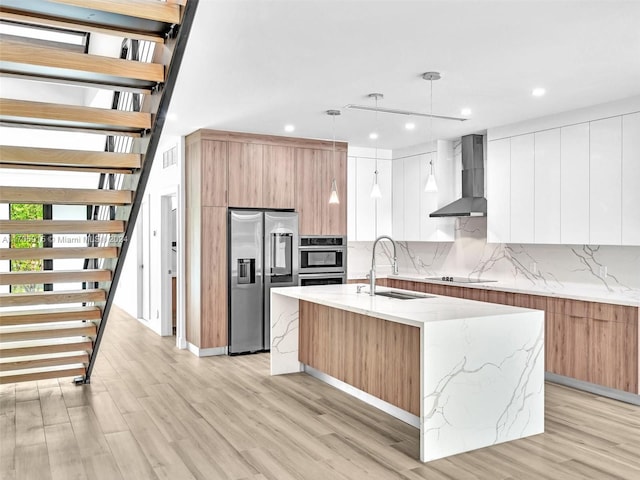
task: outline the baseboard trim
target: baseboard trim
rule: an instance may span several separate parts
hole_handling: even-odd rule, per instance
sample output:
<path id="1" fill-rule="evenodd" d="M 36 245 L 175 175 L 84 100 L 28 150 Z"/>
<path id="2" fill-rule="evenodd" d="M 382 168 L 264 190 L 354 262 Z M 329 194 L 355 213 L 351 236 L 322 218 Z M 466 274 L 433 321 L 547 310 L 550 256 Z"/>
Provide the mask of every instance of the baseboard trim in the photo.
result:
<path id="1" fill-rule="evenodd" d="M 400 408 L 344 382 L 323 372 L 315 369 L 307 365 L 303 365 L 304 372 L 315 378 L 344 392 L 359 399 L 364 402 L 416 428 L 420 428 L 420 418 Z"/>
<path id="2" fill-rule="evenodd" d="M 227 354 L 227 347 L 220 347 L 208 348 L 202 349 L 188 342 L 187 343 L 187 348 L 190 352 L 199 357 L 225 355 Z"/>
<path id="3" fill-rule="evenodd" d="M 560 375 L 549 372 L 545 372 L 545 380 L 554 383 L 581 390 L 601 396 L 640 406 L 640 395 L 615 389 Z"/>

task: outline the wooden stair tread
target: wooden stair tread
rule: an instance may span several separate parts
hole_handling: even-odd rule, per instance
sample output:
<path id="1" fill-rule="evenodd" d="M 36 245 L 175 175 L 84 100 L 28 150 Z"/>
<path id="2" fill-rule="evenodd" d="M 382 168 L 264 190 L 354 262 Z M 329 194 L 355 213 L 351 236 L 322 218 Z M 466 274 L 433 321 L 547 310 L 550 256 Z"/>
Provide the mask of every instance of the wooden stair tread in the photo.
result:
<path id="1" fill-rule="evenodd" d="M 25 187 L 4 186 L 0 188 L 0 203 L 30 203 L 41 204 L 45 203 L 57 205 L 125 205 L 132 203 L 132 192 L 128 190 L 91 189 L 69 188 Z"/>
<path id="2" fill-rule="evenodd" d="M 161 22 L 175 24 L 179 24 L 181 19 L 181 12 L 179 4 L 154 0 L 52 0 L 57 3 L 117 14 Z"/>
<path id="3" fill-rule="evenodd" d="M 39 368 L 45 367 L 88 363 L 90 355 L 86 352 L 62 352 L 49 355 L 33 355 L 4 359 L 0 359 L 0 371 L 13 371 L 22 369 Z"/>
<path id="4" fill-rule="evenodd" d="M 111 281 L 111 271 L 106 269 L 85 269 L 81 270 L 59 270 L 28 272 L 0 272 L 0 285 L 16 285 L 33 284 L 48 283 L 52 284 L 59 283 L 82 282 L 87 281 L 106 282 Z"/>
<path id="5" fill-rule="evenodd" d="M 41 355 L 53 353 L 68 352 L 77 352 L 91 350 L 93 346 L 92 341 L 85 337 L 64 337 L 62 338 L 54 338 L 37 340 L 14 342 L 7 344 L 0 343 L 0 358 L 6 358 L 29 355 Z"/>
<path id="6" fill-rule="evenodd" d="M 69 365 L 45 367 L 35 369 L 19 370 L 8 372 L 0 372 L 0 384 L 5 384 L 19 382 L 40 380 L 56 378 L 83 376 L 87 370 L 83 364 L 78 364 L 76 365 Z"/>
<path id="7" fill-rule="evenodd" d="M 71 303 L 92 302 L 101 302 L 106 300 L 106 292 L 101 289 L 86 289 L 84 290 L 52 291 L 31 293 L 0 293 L 0 306 L 8 307 L 49 304 Z"/>
<path id="8" fill-rule="evenodd" d="M 115 86 L 148 87 L 164 81 L 164 65 L 150 63 L 62 50 L 57 48 L 35 45 L 22 41 L 4 40 L 0 52 L 0 62 L 5 62 L 2 66 L 3 72 L 39 78 L 52 78 L 64 80 L 73 80 L 90 84 L 109 84 Z"/>
<path id="9" fill-rule="evenodd" d="M 85 326 L 95 327 L 95 323 L 91 322 L 73 321 L 68 321 L 66 322 L 61 322 L 48 325 L 23 325 L 7 326 L 0 329 L 0 337 L 3 341 L 7 341 L 4 335 L 9 335 L 15 333 L 26 333 L 54 331 L 79 331 L 83 330 Z M 24 340 L 34 340 L 38 338 L 30 338 Z M 79 335 L 69 335 L 72 336 L 81 336 L 85 334 L 81 334 Z M 13 341 L 23 341 L 21 340 L 10 340 Z M 53 338 L 60 336 L 56 335 Z"/>
<path id="10" fill-rule="evenodd" d="M 84 258 L 116 258 L 118 255 L 118 247 L 61 247 L 59 248 L 0 248 L 0 260 L 18 260 L 41 259 L 61 259 Z"/>
<path id="11" fill-rule="evenodd" d="M 151 129 L 151 114 L 144 112 L 135 112 L 73 105 L 69 105 L 0 98 L 0 120 L 11 123 L 52 126 L 60 127 L 71 130 L 76 129 L 82 129 L 113 130 L 126 132 Z"/>
<path id="12" fill-rule="evenodd" d="M 0 220 L 0 233 L 37 233 L 60 234 L 66 233 L 70 234 L 77 233 L 124 233 L 124 222 L 120 220 L 25 220 Z"/>
<path id="13" fill-rule="evenodd" d="M 95 306 L 84 306 L 82 307 L 74 307 L 30 310 L 0 311 L 0 326 L 19 325 L 39 323 L 61 322 L 75 320 L 100 320 L 102 312 L 100 308 Z"/>
<path id="14" fill-rule="evenodd" d="M 97 332 L 97 327 L 95 323 L 91 322 L 67 322 L 58 324 L 18 326 L 3 327 L 0 333 L 0 341 L 3 343 L 55 338 L 76 337 L 88 337 L 95 336 Z"/>
<path id="15" fill-rule="evenodd" d="M 141 154 L 90 151 L 27 147 L 1 145 L 0 150 L 0 163 L 5 164 L 10 168 L 14 168 L 20 165 L 59 166 L 95 168 L 136 169 L 141 167 Z"/>

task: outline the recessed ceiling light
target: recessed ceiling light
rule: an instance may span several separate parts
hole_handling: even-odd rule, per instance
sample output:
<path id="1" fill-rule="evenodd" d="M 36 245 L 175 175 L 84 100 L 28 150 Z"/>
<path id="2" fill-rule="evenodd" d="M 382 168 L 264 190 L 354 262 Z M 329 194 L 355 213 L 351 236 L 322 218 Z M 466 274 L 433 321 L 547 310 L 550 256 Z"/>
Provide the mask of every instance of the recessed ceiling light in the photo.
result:
<path id="1" fill-rule="evenodd" d="M 470 108 L 463 108 L 461 111 L 461 115 L 464 116 L 470 116 L 472 112 Z"/>
<path id="2" fill-rule="evenodd" d="M 170 121 L 174 121 L 177 120 L 178 117 L 176 113 L 168 113 L 166 116 L 166 120 Z"/>
<path id="3" fill-rule="evenodd" d="M 285 124 L 284 130 L 287 132 L 293 132 L 295 130 L 295 126 L 291 124 L 287 124 L 286 126 Z"/>
<path id="4" fill-rule="evenodd" d="M 373 132 L 369 134 L 369 138 L 373 140 L 377 139 L 378 138 L 378 134 L 375 132 Z"/>
<path id="5" fill-rule="evenodd" d="M 532 89 L 532 95 L 538 97 L 545 95 L 546 91 L 544 88 L 539 87 Z"/>
<path id="6" fill-rule="evenodd" d="M 408 122 L 405 124 L 405 128 L 408 130 L 414 130 L 416 125 L 412 122 Z"/>

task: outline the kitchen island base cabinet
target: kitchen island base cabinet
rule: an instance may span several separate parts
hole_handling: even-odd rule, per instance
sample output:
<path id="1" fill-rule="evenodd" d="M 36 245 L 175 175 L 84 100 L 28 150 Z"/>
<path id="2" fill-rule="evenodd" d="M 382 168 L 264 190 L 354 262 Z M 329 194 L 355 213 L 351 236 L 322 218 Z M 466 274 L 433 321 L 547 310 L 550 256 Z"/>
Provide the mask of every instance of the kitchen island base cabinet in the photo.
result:
<path id="1" fill-rule="evenodd" d="M 420 416 L 420 328 L 387 321 L 376 318 L 336 309 L 309 302 L 299 301 L 299 361 L 315 369 L 327 374 L 414 415 Z"/>
<path id="2" fill-rule="evenodd" d="M 420 459 L 425 462 L 544 432 L 544 314 L 539 311 L 444 297 L 429 297 L 405 301 L 356 293 L 356 285 L 333 286 L 276 288 L 271 291 L 271 373 L 278 374 L 300 372 L 309 366 L 335 380 L 327 382 L 350 393 L 378 408 L 384 408 L 357 393 L 362 392 L 404 411 L 405 417 L 385 410 L 403 420 L 417 416 L 420 432 Z"/>

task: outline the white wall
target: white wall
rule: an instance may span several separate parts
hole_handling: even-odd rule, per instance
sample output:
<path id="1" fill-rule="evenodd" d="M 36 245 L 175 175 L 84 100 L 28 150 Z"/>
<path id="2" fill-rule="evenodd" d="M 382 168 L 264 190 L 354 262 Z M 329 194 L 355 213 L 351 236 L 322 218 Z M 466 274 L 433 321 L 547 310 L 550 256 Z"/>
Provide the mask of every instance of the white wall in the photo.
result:
<path id="1" fill-rule="evenodd" d="M 169 276 L 168 271 L 163 271 L 161 264 L 161 197 L 175 191 L 180 183 L 180 175 L 179 166 L 181 162 L 180 157 L 176 164 L 163 169 L 162 158 L 163 150 L 157 153 L 146 190 L 145 197 L 148 204 L 148 214 L 144 220 L 148 223 L 149 233 L 149 264 L 144 266 L 145 275 L 149 275 L 149 286 L 147 298 L 138 299 L 138 266 L 141 262 L 138 257 L 137 238 L 141 231 L 141 225 L 137 223 L 131 242 L 117 289 L 114 303 L 136 318 L 138 310 L 137 305 L 138 300 L 149 303 L 149 318 L 139 320 L 158 334 L 171 335 L 171 331 L 162 332 L 161 313 L 163 308 L 161 282 L 163 274 Z"/>

